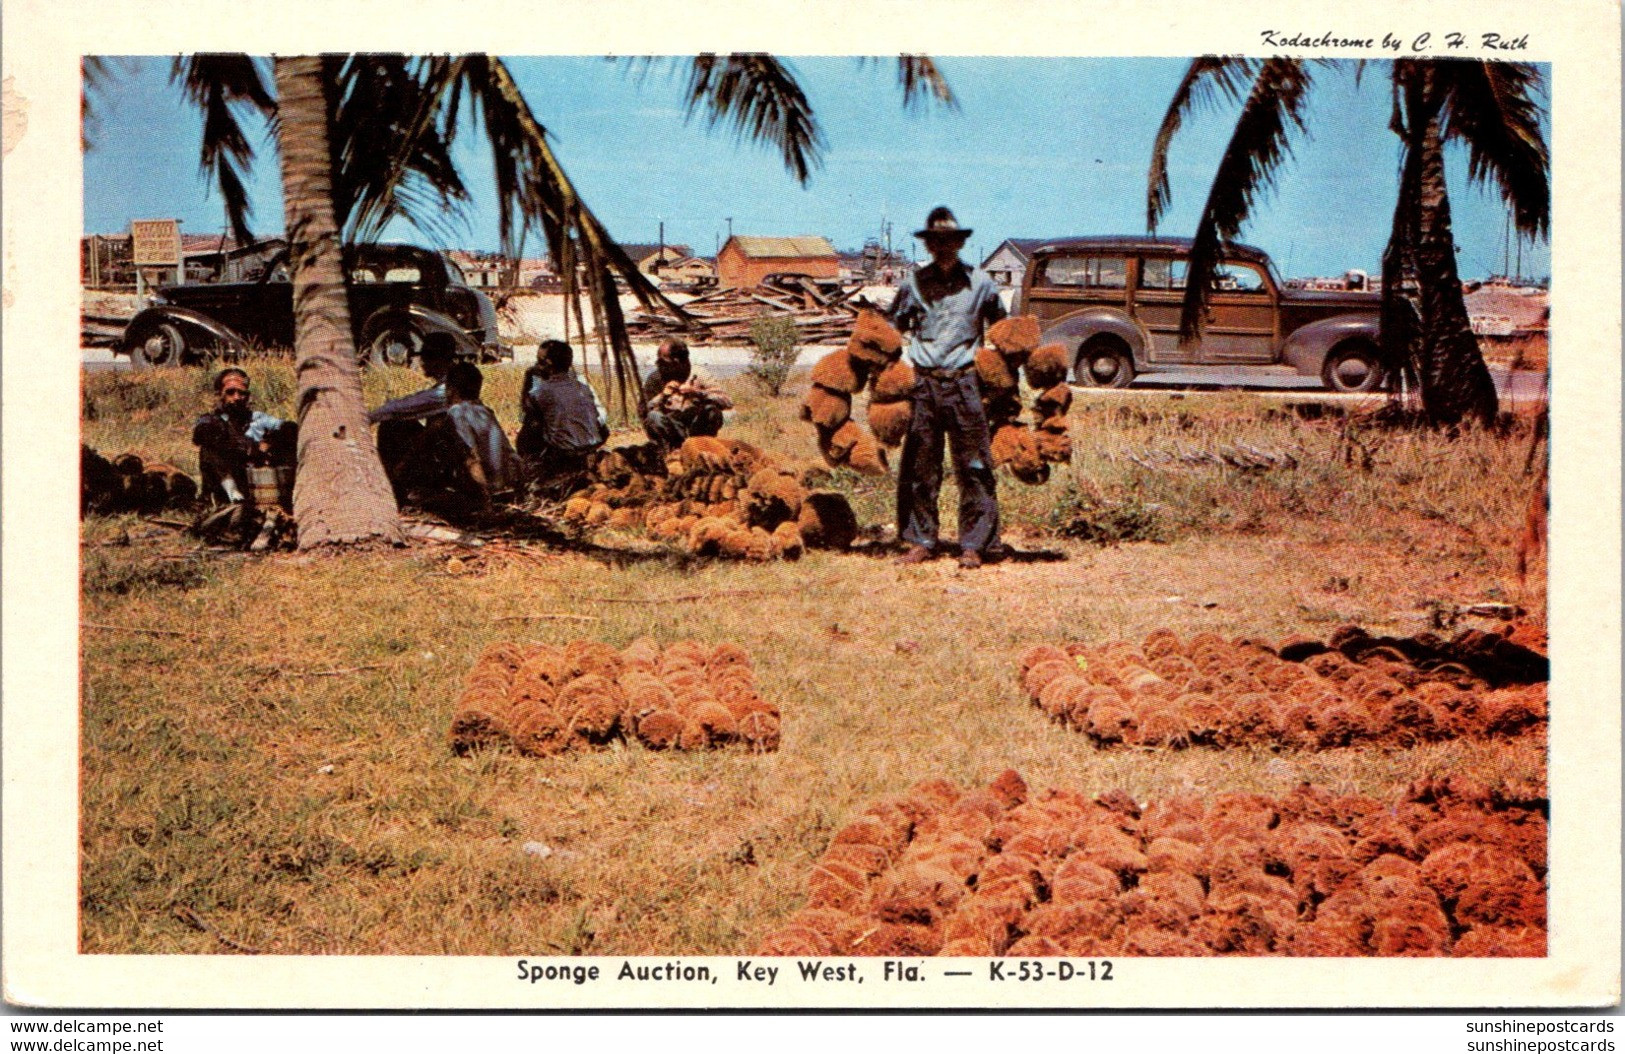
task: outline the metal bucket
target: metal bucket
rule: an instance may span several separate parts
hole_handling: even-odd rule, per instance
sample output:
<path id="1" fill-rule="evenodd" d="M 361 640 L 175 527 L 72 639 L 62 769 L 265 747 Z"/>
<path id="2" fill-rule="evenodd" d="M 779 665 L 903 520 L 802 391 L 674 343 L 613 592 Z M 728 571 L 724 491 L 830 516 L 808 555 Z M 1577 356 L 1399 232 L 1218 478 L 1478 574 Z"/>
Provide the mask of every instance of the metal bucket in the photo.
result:
<path id="1" fill-rule="evenodd" d="M 249 466 L 248 473 L 250 502 L 256 507 L 263 509 L 278 507 L 291 512 L 294 471 L 293 467 L 277 466 Z"/>

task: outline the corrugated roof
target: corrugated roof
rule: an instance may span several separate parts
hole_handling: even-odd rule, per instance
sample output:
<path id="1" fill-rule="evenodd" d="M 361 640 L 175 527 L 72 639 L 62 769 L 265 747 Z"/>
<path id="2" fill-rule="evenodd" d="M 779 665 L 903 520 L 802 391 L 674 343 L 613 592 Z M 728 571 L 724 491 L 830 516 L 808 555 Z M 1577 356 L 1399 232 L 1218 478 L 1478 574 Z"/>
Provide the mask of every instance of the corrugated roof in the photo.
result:
<path id="1" fill-rule="evenodd" d="M 748 258 L 791 258 L 818 257 L 837 258 L 836 250 L 827 238 L 819 236 L 765 237 L 736 235 L 731 239 Z"/>

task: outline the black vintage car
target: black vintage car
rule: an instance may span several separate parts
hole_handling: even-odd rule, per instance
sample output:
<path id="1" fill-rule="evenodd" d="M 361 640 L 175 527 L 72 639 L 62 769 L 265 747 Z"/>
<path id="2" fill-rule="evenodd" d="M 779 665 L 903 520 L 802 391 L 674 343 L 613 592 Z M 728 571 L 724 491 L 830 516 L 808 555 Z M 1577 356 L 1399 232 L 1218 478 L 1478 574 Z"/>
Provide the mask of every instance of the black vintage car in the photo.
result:
<path id="1" fill-rule="evenodd" d="M 441 253 L 406 244 L 375 244 L 346 248 L 345 255 L 353 333 L 359 359 L 405 366 L 416 355 L 426 334 L 438 331 L 454 335 L 464 355 L 484 361 L 512 358 L 512 350 L 499 341 L 495 309 L 487 297 L 468 286 L 459 268 Z M 131 320 L 115 350 L 128 354 L 137 366 L 185 364 L 213 356 L 231 357 L 251 348 L 292 348 L 294 341 L 292 294 L 284 257 L 273 258 L 255 281 L 164 286 L 149 305 Z"/>

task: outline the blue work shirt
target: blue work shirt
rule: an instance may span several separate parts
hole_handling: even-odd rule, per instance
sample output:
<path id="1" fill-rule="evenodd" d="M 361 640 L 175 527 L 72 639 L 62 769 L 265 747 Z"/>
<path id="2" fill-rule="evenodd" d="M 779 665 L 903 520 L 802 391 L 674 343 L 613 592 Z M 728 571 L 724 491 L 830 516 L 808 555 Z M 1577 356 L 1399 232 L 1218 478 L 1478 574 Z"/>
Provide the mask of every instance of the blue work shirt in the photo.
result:
<path id="1" fill-rule="evenodd" d="M 916 269 L 901 285 L 887 316 L 905 337 L 908 360 L 917 367 L 940 369 L 960 369 L 972 365 L 986 325 L 1007 316 L 995 283 L 985 273 L 958 260 L 945 276 L 932 263 Z"/>
<path id="2" fill-rule="evenodd" d="M 476 454 L 484 472 L 486 486 L 493 492 L 508 490 L 519 483 L 519 467 L 516 454 L 492 411 L 481 402 L 456 402 L 446 407 L 444 412 L 464 445 Z"/>
<path id="3" fill-rule="evenodd" d="M 581 452 L 602 446 L 609 436 L 606 412 L 595 390 L 578 378 L 573 368 L 548 378 L 535 369 L 527 372 L 521 400 L 524 428 L 533 432 L 541 445 L 567 452 Z"/>
<path id="4" fill-rule="evenodd" d="M 390 400 L 369 414 L 369 423 L 397 420 L 419 420 L 444 411 L 448 402 L 445 383 L 442 381 L 430 387 L 409 395 Z"/>

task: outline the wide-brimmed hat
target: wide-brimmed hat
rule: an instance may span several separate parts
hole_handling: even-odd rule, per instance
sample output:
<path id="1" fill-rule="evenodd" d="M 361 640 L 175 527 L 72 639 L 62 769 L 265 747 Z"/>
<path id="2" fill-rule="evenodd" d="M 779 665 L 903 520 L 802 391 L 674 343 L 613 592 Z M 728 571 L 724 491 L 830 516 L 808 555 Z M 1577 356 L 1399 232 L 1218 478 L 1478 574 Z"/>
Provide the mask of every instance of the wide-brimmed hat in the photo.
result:
<path id="1" fill-rule="evenodd" d="M 915 237 L 924 238 L 931 236 L 948 236 L 969 239 L 974 229 L 960 227 L 952 211 L 945 206 L 938 206 L 929 213 L 925 227 L 915 232 Z"/>

